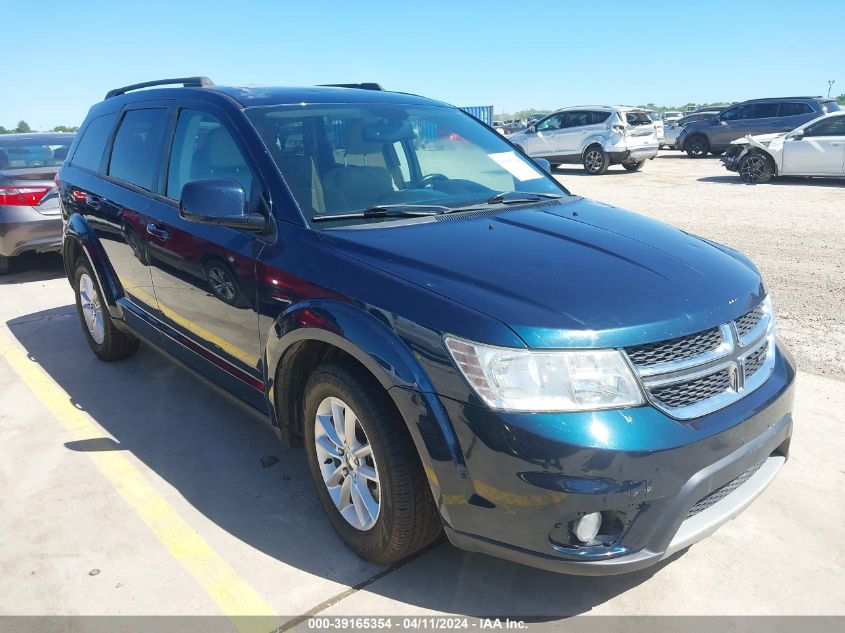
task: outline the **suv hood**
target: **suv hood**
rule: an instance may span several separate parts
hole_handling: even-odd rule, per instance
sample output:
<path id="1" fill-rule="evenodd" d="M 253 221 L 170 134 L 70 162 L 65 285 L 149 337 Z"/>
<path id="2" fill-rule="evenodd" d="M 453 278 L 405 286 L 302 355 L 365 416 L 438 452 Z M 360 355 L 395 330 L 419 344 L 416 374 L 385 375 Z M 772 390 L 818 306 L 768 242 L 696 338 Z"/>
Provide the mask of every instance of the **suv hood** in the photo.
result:
<path id="1" fill-rule="evenodd" d="M 515 331 L 531 347 L 614 347 L 666 339 L 712 327 L 736 318 L 751 309 L 765 296 L 760 277 L 749 260 L 709 242 L 645 217 L 586 199 L 576 199 L 571 202 L 527 209 L 505 209 L 486 214 L 443 216 L 438 220 L 393 223 L 377 228 L 338 229 L 321 232 L 327 244 L 341 253 L 499 320 Z"/>

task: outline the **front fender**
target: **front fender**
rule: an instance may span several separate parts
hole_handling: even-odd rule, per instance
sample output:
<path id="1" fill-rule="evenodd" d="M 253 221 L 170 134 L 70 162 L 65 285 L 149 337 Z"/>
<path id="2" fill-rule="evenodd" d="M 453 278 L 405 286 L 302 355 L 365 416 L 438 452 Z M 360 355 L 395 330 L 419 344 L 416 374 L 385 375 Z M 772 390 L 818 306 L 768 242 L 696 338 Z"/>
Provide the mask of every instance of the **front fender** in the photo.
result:
<path id="1" fill-rule="evenodd" d="M 279 316 L 266 336 L 265 359 L 268 369 L 268 400 L 283 434 L 291 431 L 291 412 L 295 403 L 287 398 L 299 398 L 301 393 L 284 394 L 283 378 L 276 383 L 276 368 L 283 367 L 286 354 L 304 341 L 319 341 L 340 349 L 364 366 L 379 382 L 394 402 L 411 434 L 435 497 L 446 519 L 442 499 L 461 495 L 466 485 L 466 470 L 455 432 L 429 378 L 406 342 L 396 334 L 383 312 L 370 311 L 350 303 L 332 299 L 316 299 L 293 305 Z"/>
<path id="2" fill-rule="evenodd" d="M 116 300 L 123 295 L 123 290 L 97 236 L 84 217 L 78 213 L 73 213 L 68 219 L 65 225 L 63 237 L 63 253 L 64 265 L 69 281 L 73 282 L 75 262 L 80 253 L 84 255 L 92 267 L 103 298 L 111 315 L 120 319 L 122 312 Z"/>

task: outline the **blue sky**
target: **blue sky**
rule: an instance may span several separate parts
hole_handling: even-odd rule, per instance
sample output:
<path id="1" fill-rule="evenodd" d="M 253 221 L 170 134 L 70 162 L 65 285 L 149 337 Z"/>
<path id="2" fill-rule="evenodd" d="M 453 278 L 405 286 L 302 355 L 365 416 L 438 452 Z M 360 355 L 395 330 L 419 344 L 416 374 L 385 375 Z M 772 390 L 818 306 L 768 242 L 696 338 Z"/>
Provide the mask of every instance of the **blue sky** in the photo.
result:
<path id="1" fill-rule="evenodd" d="M 553 108 L 583 103 L 674 104 L 796 94 L 826 94 L 828 78 L 837 80 L 832 94 L 845 93 L 845 1 L 818 0 L 808 4 L 775 0 L 752 2 L 709 0 L 704 2 L 627 0 L 500 2 L 496 0 L 351 1 L 297 0 L 220 2 L 187 0 L 128 2 L 102 1 L 0 0 L 3 52 L 0 58 L 0 124 L 10 128 L 23 118 L 35 129 L 80 124 L 91 104 L 100 100 L 109 88 L 156 78 L 206 74 L 219 84 L 303 85 L 336 82 L 377 81 L 390 89 L 413 92 L 459 105 L 494 105 L 498 112 L 534 107 Z"/>

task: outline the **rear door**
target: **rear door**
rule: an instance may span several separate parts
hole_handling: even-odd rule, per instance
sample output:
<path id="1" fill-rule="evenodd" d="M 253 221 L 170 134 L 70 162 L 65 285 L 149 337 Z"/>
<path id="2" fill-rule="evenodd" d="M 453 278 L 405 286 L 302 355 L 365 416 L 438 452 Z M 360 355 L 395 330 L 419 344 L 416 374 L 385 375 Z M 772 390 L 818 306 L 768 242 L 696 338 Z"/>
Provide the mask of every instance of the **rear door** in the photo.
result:
<path id="1" fill-rule="evenodd" d="M 582 149 L 583 141 L 593 127 L 592 112 L 584 110 L 574 110 L 566 112 L 566 117 L 562 123 L 562 129 L 554 136 L 554 143 L 557 155 L 566 155 L 571 156 L 580 154 Z"/>
<path id="2" fill-rule="evenodd" d="M 264 189 L 243 142 L 226 114 L 203 102 L 177 109 L 172 127 L 170 152 L 163 172 L 160 193 L 149 207 L 146 229 L 150 264 L 156 296 L 165 328 L 165 348 L 180 360 L 260 410 L 266 410 L 256 307 L 255 261 L 266 242 L 254 233 L 218 226 L 188 222 L 179 216 L 178 205 L 183 185 L 190 181 L 225 178 L 239 181 L 256 209 L 260 209 Z"/>
<path id="3" fill-rule="evenodd" d="M 771 131 L 784 132 L 788 132 L 793 130 L 816 117 L 822 113 L 817 113 L 808 103 L 802 102 L 797 102 L 786 101 L 781 102 L 778 114 L 779 122 L 778 129 Z"/>
<path id="4" fill-rule="evenodd" d="M 169 117 L 168 105 L 163 102 L 144 102 L 127 106 L 118 116 L 119 121 L 104 158 L 98 160 L 99 137 L 111 129 L 113 118 L 108 115 L 93 120 L 85 130 L 71 161 L 76 166 L 82 165 L 94 172 L 84 186 L 75 186 L 71 192 L 88 224 L 94 232 L 120 284 L 118 302 L 124 310 L 124 319 L 143 336 L 160 343 L 160 335 L 156 327 L 159 311 L 154 295 L 144 241 L 144 227 L 150 202 L 155 188 L 163 151 L 163 141 Z"/>
<path id="5" fill-rule="evenodd" d="M 784 141 L 782 173 L 786 175 L 834 175 L 841 176 L 845 171 L 845 116 L 837 116 L 820 121 L 805 128 L 803 138 L 789 138 Z"/>

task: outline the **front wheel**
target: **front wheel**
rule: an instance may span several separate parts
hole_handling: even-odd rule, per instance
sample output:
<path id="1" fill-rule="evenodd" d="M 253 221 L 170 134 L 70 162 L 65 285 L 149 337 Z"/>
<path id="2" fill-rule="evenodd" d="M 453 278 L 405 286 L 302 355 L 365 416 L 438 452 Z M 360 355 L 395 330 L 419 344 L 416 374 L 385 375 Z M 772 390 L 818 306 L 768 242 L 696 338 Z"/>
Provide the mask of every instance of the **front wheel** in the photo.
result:
<path id="1" fill-rule="evenodd" d="M 696 158 L 702 158 L 706 156 L 710 149 L 708 139 L 701 135 L 696 135 L 689 138 L 684 144 L 684 148 L 689 157 Z"/>
<path id="2" fill-rule="evenodd" d="M 319 501 L 338 535 L 361 558 L 378 564 L 390 564 L 407 558 L 435 540 L 441 532 L 441 522 L 415 448 L 407 428 L 381 385 L 351 363 L 327 363 L 317 368 L 308 380 L 305 392 L 305 417 L 304 440 L 309 468 Z"/>
<path id="3" fill-rule="evenodd" d="M 774 168 L 772 162 L 768 157 L 758 153 L 753 153 L 744 157 L 741 161 L 739 167 L 739 174 L 743 181 L 750 184 L 762 184 L 770 181 L 774 174 Z"/>
<path id="4" fill-rule="evenodd" d="M 585 152 L 583 158 L 583 164 L 584 168 L 589 174 L 594 175 L 604 174 L 607 170 L 609 166 L 609 159 L 606 153 L 600 146 L 595 145 L 588 148 Z"/>
<path id="5" fill-rule="evenodd" d="M 627 163 L 623 163 L 623 167 L 627 170 L 631 172 L 639 171 L 643 167 L 645 160 L 631 162 Z"/>
<path id="6" fill-rule="evenodd" d="M 100 294 L 94 275 L 85 259 L 81 258 L 77 260 L 74 278 L 74 286 L 77 309 L 84 335 L 91 349 L 100 360 L 107 361 L 121 360 L 130 356 L 138 349 L 139 340 L 130 334 L 117 329 Z"/>

